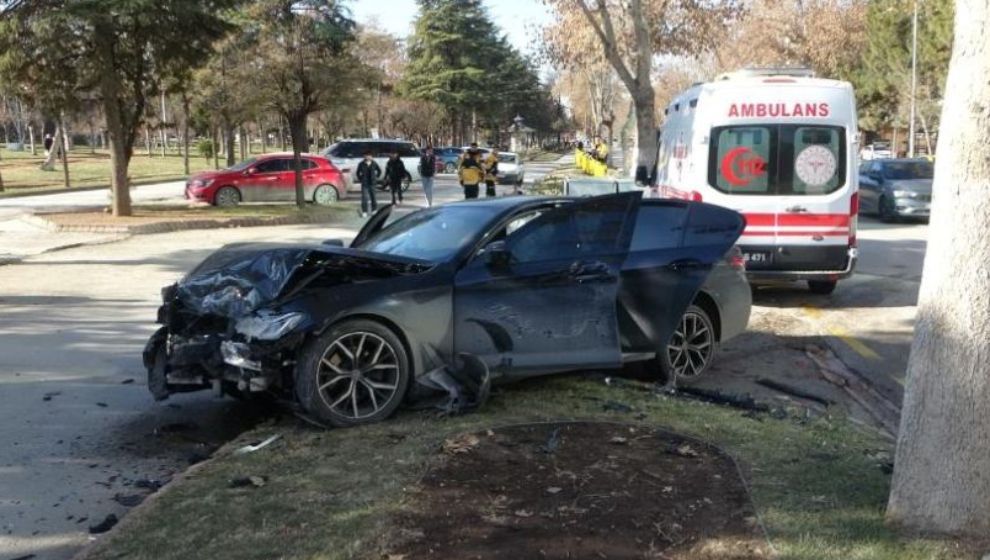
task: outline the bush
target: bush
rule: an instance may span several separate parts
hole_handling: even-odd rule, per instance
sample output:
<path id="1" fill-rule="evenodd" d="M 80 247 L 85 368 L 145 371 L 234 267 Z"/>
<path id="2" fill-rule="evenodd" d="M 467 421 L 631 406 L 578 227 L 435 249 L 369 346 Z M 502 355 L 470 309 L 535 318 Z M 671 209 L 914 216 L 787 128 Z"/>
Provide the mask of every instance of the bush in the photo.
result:
<path id="1" fill-rule="evenodd" d="M 196 144 L 197 152 L 207 160 L 214 157 L 214 153 L 215 149 L 214 142 L 210 139 L 199 139 Z"/>

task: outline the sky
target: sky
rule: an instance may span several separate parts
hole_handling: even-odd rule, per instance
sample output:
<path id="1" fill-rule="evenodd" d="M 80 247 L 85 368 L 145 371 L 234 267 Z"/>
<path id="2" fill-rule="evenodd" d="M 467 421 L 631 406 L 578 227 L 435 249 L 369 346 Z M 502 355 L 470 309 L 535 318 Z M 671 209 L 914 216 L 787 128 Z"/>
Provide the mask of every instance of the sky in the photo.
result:
<path id="1" fill-rule="evenodd" d="M 531 38 L 543 24 L 550 20 L 549 12 L 540 0 L 483 0 L 493 21 L 507 36 L 511 44 L 524 53 L 531 52 Z M 351 0 L 350 5 L 354 18 L 360 23 L 373 21 L 391 33 L 404 38 L 411 33 L 413 23 L 417 14 L 417 4 L 415 0 Z"/>

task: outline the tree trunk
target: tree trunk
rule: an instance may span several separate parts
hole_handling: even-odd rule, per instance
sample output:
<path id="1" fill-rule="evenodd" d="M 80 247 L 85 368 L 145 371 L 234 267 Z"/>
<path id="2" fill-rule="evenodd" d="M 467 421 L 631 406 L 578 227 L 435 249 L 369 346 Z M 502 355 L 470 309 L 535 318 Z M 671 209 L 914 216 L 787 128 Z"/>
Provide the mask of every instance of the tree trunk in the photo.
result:
<path id="1" fill-rule="evenodd" d="M 296 202 L 297 206 L 302 207 L 305 203 L 302 177 L 301 160 L 300 155 L 307 151 L 307 146 L 308 142 L 306 125 L 307 117 L 304 113 L 302 116 L 294 115 L 288 118 L 292 142 L 293 162 L 295 173 L 295 186 Z"/>
<path id="2" fill-rule="evenodd" d="M 279 117 L 278 135 L 279 151 L 284 152 L 285 150 L 285 139 L 284 132 L 283 121 L 282 117 Z"/>
<path id="3" fill-rule="evenodd" d="M 987 436 L 987 408 L 990 401 L 990 376 L 986 372 L 990 351 L 990 276 L 986 265 L 990 260 L 990 147 L 985 138 L 990 126 L 990 84 L 985 77 L 990 75 L 990 5 L 983 0 L 957 0 L 954 47 L 946 85 L 935 170 L 933 212 L 919 298 L 914 339 L 908 364 L 907 381 L 887 517 L 893 524 L 915 531 L 979 537 L 990 535 L 990 440 Z"/>
<path id="4" fill-rule="evenodd" d="M 263 154 L 267 152 L 267 130 L 264 125 L 264 121 L 259 121 L 258 127 L 259 129 L 259 134 L 261 142 L 261 153 Z"/>
<path id="5" fill-rule="evenodd" d="M 235 135 L 235 127 L 232 123 L 226 122 L 223 133 L 224 135 L 224 147 L 226 159 L 226 165 L 228 168 L 234 166 L 236 163 L 236 156 L 234 151 Z"/>
<path id="6" fill-rule="evenodd" d="M 183 122 L 182 139 L 183 163 L 184 173 L 186 176 L 190 175 L 189 150 L 190 145 L 189 130 L 190 106 L 190 100 L 187 94 L 183 93 L 182 97 L 183 109 Z"/>
<path id="7" fill-rule="evenodd" d="M 215 169 L 219 169 L 219 153 L 220 149 L 219 142 L 219 133 L 217 127 L 213 127 L 211 140 L 212 148 L 213 161 Z"/>
<path id="8" fill-rule="evenodd" d="M 34 131 L 34 125 L 29 123 L 28 127 L 29 139 L 31 155 L 33 156 L 37 156 L 37 152 Z"/>
<path id="9" fill-rule="evenodd" d="M 56 126 L 54 134 L 52 138 L 52 143 L 49 149 L 45 160 L 40 167 L 41 170 L 46 171 L 54 171 L 55 161 L 58 159 L 60 150 L 62 145 L 62 129 L 59 123 L 56 123 Z"/>
<path id="10" fill-rule="evenodd" d="M 151 141 L 151 136 L 149 128 L 145 125 L 144 129 L 145 143 L 147 154 L 149 158 L 153 158 L 153 153 Z"/>
<path id="11" fill-rule="evenodd" d="M 2 175 L 2 169 L 0 169 L 0 193 L 4 192 L 4 185 Z"/>
<path id="12" fill-rule="evenodd" d="M 166 111 L 166 96 L 164 91 L 160 95 L 161 107 L 160 132 L 161 154 L 163 159 L 167 157 L 167 150 L 168 144 L 167 139 L 166 124 L 168 121 Z"/>
<path id="13" fill-rule="evenodd" d="M 68 162 L 68 153 L 70 145 L 69 138 L 64 122 L 64 117 L 60 116 L 59 125 L 63 132 L 62 135 L 62 141 L 60 145 L 61 160 L 63 169 L 64 181 L 64 187 L 67 189 L 71 187 L 70 176 Z"/>
<path id="14" fill-rule="evenodd" d="M 250 139 L 247 133 L 247 129 L 242 125 L 239 129 L 239 146 L 240 158 L 242 161 L 246 159 L 247 155 L 248 147 L 250 143 Z"/>
<path id="15" fill-rule="evenodd" d="M 644 173 L 648 176 L 656 163 L 658 154 L 657 128 L 656 121 L 654 93 L 652 86 L 648 85 L 637 91 L 633 98 L 635 104 L 637 133 L 636 144 L 637 156 L 634 176 Z M 624 155 L 629 158 L 629 153 Z"/>

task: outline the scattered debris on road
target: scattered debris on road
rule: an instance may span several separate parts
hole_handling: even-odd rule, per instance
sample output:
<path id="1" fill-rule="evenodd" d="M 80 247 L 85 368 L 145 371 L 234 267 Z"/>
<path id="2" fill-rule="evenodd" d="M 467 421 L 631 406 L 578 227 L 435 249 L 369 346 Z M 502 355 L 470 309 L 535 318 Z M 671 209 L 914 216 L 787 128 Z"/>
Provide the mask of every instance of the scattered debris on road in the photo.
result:
<path id="1" fill-rule="evenodd" d="M 95 525 L 89 526 L 89 534 L 101 534 L 106 532 L 113 528 L 119 521 L 116 515 L 111 513 L 106 516 L 103 521 Z"/>
<path id="2" fill-rule="evenodd" d="M 53 397 L 58 396 L 62 394 L 60 391 L 53 391 L 55 392 L 51 392 L 45 393 L 42 400 L 48 402 L 46 401 L 51 401 Z"/>

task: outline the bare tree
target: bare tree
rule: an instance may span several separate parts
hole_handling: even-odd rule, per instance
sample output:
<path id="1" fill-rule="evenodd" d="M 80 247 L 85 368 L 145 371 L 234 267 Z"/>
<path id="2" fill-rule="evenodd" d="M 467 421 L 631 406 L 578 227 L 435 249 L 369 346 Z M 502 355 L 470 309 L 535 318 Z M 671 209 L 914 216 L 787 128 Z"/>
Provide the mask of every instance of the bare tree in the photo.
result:
<path id="1" fill-rule="evenodd" d="M 955 41 L 947 83 L 935 172 L 933 213 L 918 305 L 918 315 L 908 368 L 907 383 L 887 517 L 892 523 L 916 531 L 986 537 L 990 532 L 990 442 L 987 436 L 987 408 L 990 401 L 990 376 L 987 372 L 987 358 L 990 354 L 990 277 L 986 265 L 990 260 L 990 145 L 985 139 L 990 126 L 990 33 L 990 5 L 984 0 L 958 0 L 955 22 Z"/>

